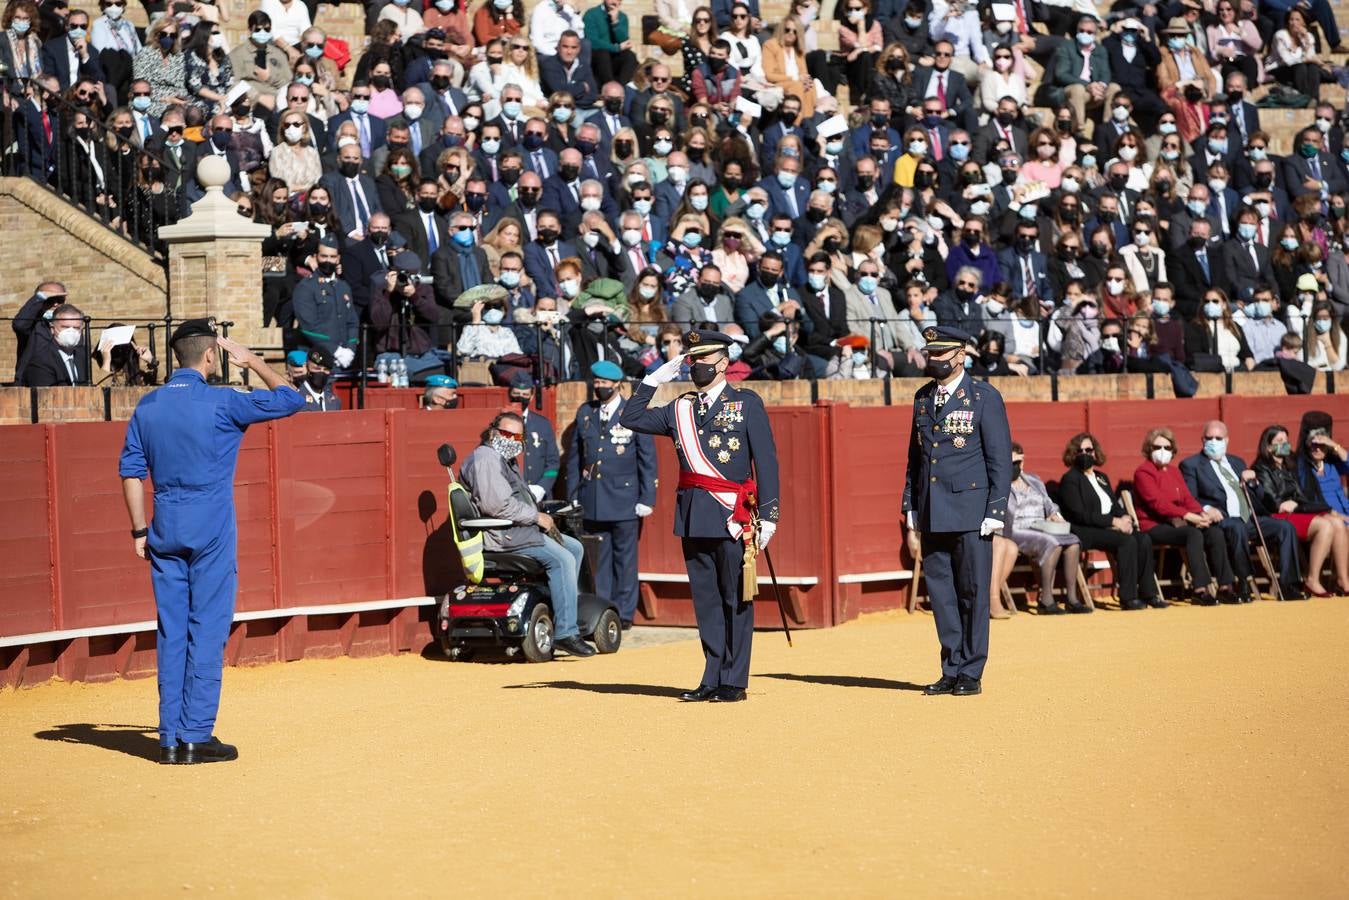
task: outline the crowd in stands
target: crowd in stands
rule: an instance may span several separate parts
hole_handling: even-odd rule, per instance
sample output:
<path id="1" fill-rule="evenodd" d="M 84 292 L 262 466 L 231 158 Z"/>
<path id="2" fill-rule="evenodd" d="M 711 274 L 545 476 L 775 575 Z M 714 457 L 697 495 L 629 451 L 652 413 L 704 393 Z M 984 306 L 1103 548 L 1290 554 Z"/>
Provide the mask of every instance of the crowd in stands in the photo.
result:
<path id="1" fill-rule="evenodd" d="M 738 375 L 756 378 L 865 378 L 919 374 L 922 327 L 953 324 L 974 337 L 968 358 L 976 376 L 1153 372 L 1170 376 L 1180 394 L 1190 372 L 1343 370 L 1349 355 L 1342 319 L 1349 304 L 1349 178 L 1343 109 L 1321 96 L 1349 78 L 1329 61 L 1341 42 L 1328 0 L 1116 1 L 1107 14 L 1082 1 L 967 3 L 962 0 L 839 0 L 826 24 L 818 0 L 792 0 L 787 16 L 765 21 L 756 0 L 656 0 L 656 17 L 629 17 L 618 0 L 580 10 L 561 0 L 541 0 L 527 15 L 521 0 L 394 0 L 367 4 L 368 46 L 356 49 L 324 35 L 323 7 L 300 0 L 265 0 L 247 16 L 245 41 L 231 48 L 222 32 L 223 10 L 210 2 L 161 4 L 147 29 L 129 25 L 124 0 L 100 0 L 96 17 L 57 1 L 9 0 L 0 19 L 0 58 L 7 80 L 7 170 L 54 183 L 125 230 L 177 221 L 202 194 L 196 163 L 211 154 L 227 162 L 238 213 L 272 229 L 263 246 L 263 317 L 282 326 L 288 348 L 322 347 L 341 376 L 360 363 L 401 360 L 416 384 L 477 359 L 550 380 L 581 378 L 600 359 L 636 376 L 678 353 L 689 327 L 716 327 L 737 337 Z M 1310 107 L 1315 117 L 1281 157 L 1262 121 L 1267 104 Z"/>

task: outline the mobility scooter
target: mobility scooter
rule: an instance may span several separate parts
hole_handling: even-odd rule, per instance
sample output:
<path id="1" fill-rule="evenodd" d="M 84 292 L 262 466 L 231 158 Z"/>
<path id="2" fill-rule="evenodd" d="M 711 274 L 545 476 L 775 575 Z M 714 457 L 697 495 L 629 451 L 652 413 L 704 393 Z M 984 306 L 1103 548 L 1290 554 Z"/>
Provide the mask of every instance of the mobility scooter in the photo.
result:
<path id="1" fill-rule="evenodd" d="M 444 443 L 437 449 L 438 461 L 447 468 L 450 483 L 448 491 L 449 525 L 463 565 L 466 582 L 440 598 L 431 626 L 434 638 L 448 658 L 467 661 L 480 651 L 503 651 L 509 657 L 520 655 L 533 663 L 552 660 L 554 652 L 554 622 L 547 576 L 542 563 L 519 553 L 484 550 L 483 531 L 512 525 L 509 520 L 481 517 L 467 489 L 458 482 L 453 467 L 457 458 L 453 447 Z M 614 653 L 620 648 L 622 632 L 618 609 L 612 602 L 593 593 L 593 575 L 588 562 L 581 567 L 577 615 L 580 636 L 593 642 L 599 653 Z M 582 534 L 580 508 L 574 503 L 556 501 L 539 506 L 553 516 L 558 528 L 586 544 L 599 538 Z"/>

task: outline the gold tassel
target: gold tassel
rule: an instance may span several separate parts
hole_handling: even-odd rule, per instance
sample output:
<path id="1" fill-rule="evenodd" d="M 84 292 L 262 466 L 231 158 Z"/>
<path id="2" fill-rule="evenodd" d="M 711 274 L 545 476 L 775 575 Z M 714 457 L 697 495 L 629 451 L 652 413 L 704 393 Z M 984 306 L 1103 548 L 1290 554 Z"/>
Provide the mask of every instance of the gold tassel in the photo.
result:
<path id="1" fill-rule="evenodd" d="M 755 515 L 744 536 L 745 545 L 742 569 L 742 603 L 752 603 L 757 595 L 757 566 L 759 522 L 758 516 Z"/>

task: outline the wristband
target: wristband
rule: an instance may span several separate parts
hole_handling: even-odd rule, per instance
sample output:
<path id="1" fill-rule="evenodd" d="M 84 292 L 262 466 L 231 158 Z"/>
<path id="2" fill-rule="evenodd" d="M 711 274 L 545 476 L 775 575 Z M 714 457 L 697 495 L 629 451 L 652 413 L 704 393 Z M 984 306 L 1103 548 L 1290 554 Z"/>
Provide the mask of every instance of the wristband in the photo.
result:
<path id="1" fill-rule="evenodd" d="M 130 532 L 133 539 L 138 539 L 146 537 L 148 534 L 148 528 L 142 528 L 138 529 L 134 529 Z"/>

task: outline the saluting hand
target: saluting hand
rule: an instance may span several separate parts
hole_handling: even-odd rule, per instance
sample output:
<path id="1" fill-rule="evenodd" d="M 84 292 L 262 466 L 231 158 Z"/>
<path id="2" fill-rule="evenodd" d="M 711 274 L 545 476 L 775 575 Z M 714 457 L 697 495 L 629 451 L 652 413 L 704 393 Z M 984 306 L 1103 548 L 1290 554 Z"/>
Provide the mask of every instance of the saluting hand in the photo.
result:
<path id="1" fill-rule="evenodd" d="M 232 363 L 237 366 L 253 369 L 257 366 L 265 365 L 260 357 L 244 346 L 224 336 L 217 336 L 217 343 L 220 348 L 227 353 Z"/>
<path id="2" fill-rule="evenodd" d="M 678 376 L 683 363 L 683 356 L 678 356 L 666 362 L 653 372 L 645 376 L 642 383 L 652 386 L 659 386 L 674 380 Z"/>

